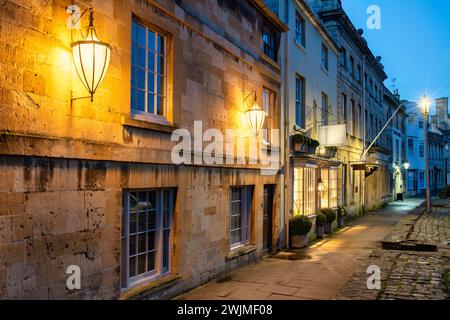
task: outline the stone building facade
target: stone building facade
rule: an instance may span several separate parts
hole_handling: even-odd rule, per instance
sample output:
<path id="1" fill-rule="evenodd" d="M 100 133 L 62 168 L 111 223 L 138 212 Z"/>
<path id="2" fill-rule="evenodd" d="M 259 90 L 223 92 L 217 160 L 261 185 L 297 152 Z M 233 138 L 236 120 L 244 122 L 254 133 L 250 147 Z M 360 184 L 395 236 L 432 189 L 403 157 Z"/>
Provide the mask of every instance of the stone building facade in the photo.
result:
<path id="1" fill-rule="evenodd" d="M 282 117 L 282 123 L 285 123 L 286 163 L 286 211 L 289 216 L 306 215 L 314 219 L 315 215 L 323 208 L 330 208 L 337 209 L 339 204 L 338 193 L 338 174 L 339 164 L 335 156 L 331 157 L 322 156 L 325 151 L 322 147 L 315 149 L 310 153 L 296 150 L 294 141 L 295 137 L 319 140 L 319 131 L 324 127 L 338 124 L 337 93 L 337 75 L 339 51 L 333 39 L 305 1 L 301 0 L 289 1 L 266 1 L 271 9 L 289 28 L 289 32 L 285 34 L 281 42 L 281 53 L 284 58 L 283 69 L 283 83 L 281 91 L 281 98 L 287 107 L 286 112 Z M 310 240 L 315 239 L 316 234 L 314 226 L 310 234 Z M 319 184 L 324 185 L 324 190 L 319 193 Z"/>
<path id="2" fill-rule="evenodd" d="M 363 213 L 363 208 L 370 209 L 377 206 L 382 200 L 384 191 L 377 196 L 381 198 L 373 198 L 373 194 L 366 193 L 371 188 L 386 190 L 386 178 L 388 170 L 387 163 L 389 155 L 384 149 L 374 149 L 364 160 L 362 156 L 365 150 L 378 134 L 384 125 L 385 114 L 383 104 L 383 83 L 387 77 L 379 57 L 375 57 L 363 36 L 362 30 L 357 30 L 344 11 L 340 0 L 309 0 L 308 2 L 334 39 L 340 51 L 337 94 L 338 98 L 338 112 L 341 122 L 346 124 L 347 138 L 345 145 L 339 148 L 338 159 L 342 163 L 339 182 L 341 193 L 342 204 L 346 206 L 349 215 L 357 215 Z"/>
<path id="3" fill-rule="evenodd" d="M 408 168 L 405 145 L 406 141 L 405 123 L 406 119 L 405 107 L 401 102 L 398 92 L 392 93 L 388 88 L 384 87 L 383 93 L 384 97 L 384 104 L 386 117 L 383 121 L 387 122 L 393 116 L 382 136 L 377 147 L 386 150 L 389 155 L 389 159 L 386 165 L 387 170 L 385 176 L 386 182 L 378 185 L 386 186 L 384 190 L 376 190 L 376 192 L 381 194 L 377 194 L 376 199 L 380 198 L 384 201 L 401 200 L 406 191 L 406 172 Z"/>
<path id="4" fill-rule="evenodd" d="M 425 128 L 425 118 L 420 107 L 416 102 L 406 101 L 402 101 L 406 108 L 407 115 L 406 122 L 406 145 L 407 161 L 409 165 L 407 176 L 407 189 L 408 196 L 413 196 L 419 194 L 424 194 L 427 186 L 426 181 L 426 151 L 425 130 L 428 130 L 429 163 L 430 181 L 430 191 L 438 191 L 444 188 L 446 184 L 445 177 L 446 151 L 446 147 L 448 143 L 448 137 L 438 128 L 435 115 L 431 115 L 428 128 Z"/>
<path id="5" fill-rule="evenodd" d="M 74 70 L 70 46 L 79 36 L 78 30 L 69 31 L 67 7 L 73 2 L 64 0 L 46 1 L 4 1 L 0 15 L 0 109 L 3 115 L 0 123 L 0 299 L 107 299 L 144 297 L 153 298 L 171 297 L 256 260 L 265 253 L 283 246 L 285 232 L 280 194 L 280 174 L 263 175 L 261 169 L 263 165 L 248 151 L 240 159 L 233 151 L 240 138 L 249 146 L 253 136 L 246 121 L 245 113 L 254 96 L 269 114 L 263 127 L 273 130 L 273 150 L 275 154 L 281 108 L 280 89 L 282 79 L 278 53 L 280 34 L 287 29 L 259 0 L 239 1 L 210 0 L 207 5 L 204 1 L 128 0 L 86 1 L 93 9 L 98 37 L 112 46 L 111 64 L 103 82 L 95 94 L 94 101 L 70 99 L 87 95 Z M 236 160 L 229 164 L 196 162 L 174 165 L 171 152 L 178 141 L 171 136 L 176 129 L 186 129 L 194 135 L 194 121 L 202 121 L 203 129 L 242 129 L 228 143 L 226 159 Z M 81 270 L 81 290 L 67 290 L 68 266 L 78 266 Z M 182 155 L 192 160 L 199 154 L 197 149 Z M 82 27 L 87 26 L 87 16 L 81 19 Z M 200 151 L 209 144 L 196 144 Z M 87 9 L 83 2 L 78 3 L 81 10 Z M 262 148 L 261 138 L 256 148 Z"/>

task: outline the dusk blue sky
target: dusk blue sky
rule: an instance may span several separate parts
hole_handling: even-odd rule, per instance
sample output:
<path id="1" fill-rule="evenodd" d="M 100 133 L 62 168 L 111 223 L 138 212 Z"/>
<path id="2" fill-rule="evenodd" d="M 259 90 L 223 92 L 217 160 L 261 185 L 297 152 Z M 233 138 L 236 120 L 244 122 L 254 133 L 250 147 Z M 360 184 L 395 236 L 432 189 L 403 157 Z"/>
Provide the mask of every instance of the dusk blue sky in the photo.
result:
<path id="1" fill-rule="evenodd" d="M 401 99 L 417 100 L 425 93 L 433 98 L 446 97 L 450 96 L 450 0 L 342 0 L 344 8 L 356 27 L 364 29 L 364 36 L 367 40 L 375 56 L 379 55 L 383 57 L 382 62 L 389 77 L 384 84 L 392 90 L 392 77 L 397 79 L 397 87 L 400 91 Z M 378 5 L 381 9 L 382 30 L 368 30 L 366 22 L 368 18 L 367 9 L 370 5 Z"/>

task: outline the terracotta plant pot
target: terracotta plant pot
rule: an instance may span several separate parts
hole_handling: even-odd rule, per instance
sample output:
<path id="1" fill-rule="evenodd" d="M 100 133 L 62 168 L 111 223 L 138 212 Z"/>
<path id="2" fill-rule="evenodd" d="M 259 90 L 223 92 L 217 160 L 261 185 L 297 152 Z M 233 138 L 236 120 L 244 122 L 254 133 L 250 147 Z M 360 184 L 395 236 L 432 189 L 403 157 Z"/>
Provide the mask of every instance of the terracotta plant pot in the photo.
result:
<path id="1" fill-rule="evenodd" d="M 344 227 L 344 217 L 338 216 L 338 226 L 339 228 Z"/>
<path id="2" fill-rule="evenodd" d="M 306 235 L 294 235 L 292 236 L 291 237 L 291 247 L 295 249 L 299 249 L 304 248 L 308 245 L 308 236 Z"/>
<path id="3" fill-rule="evenodd" d="M 325 227 L 323 226 L 319 227 L 317 227 L 317 236 L 320 240 L 321 239 L 324 237 Z"/>
<path id="4" fill-rule="evenodd" d="M 332 224 L 327 223 L 325 226 L 325 234 L 331 234 L 332 232 Z"/>

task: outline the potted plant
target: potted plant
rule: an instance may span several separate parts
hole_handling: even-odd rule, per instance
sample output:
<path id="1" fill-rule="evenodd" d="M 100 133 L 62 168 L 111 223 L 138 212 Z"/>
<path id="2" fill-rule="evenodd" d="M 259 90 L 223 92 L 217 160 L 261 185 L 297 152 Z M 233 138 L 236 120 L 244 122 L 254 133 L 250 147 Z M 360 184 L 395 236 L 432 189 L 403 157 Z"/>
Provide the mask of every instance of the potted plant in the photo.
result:
<path id="1" fill-rule="evenodd" d="M 312 223 L 311 219 L 305 216 L 295 216 L 290 219 L 290 230 L 291 248 L 303 248 L 307 246 L 308 242 L 308 234 L 312 227 Z"/>
<path id="2" fill-rule="evenodd" d="M 310 139 L 303 134 L 301 133 L 298 134 L 296 134 L 292 137 L 293 139 L 293 141 L 294 151 L 298 152 L 302 152 L 307 153 L 308 151 L 308 139 Z"/>
<path id="3" fill-rule="evenodd" d="M 317 235 L 318 238 L 321 239 L 324 237 L 325 226 L 327 223 L 327 219 L 325 215 L 321 213 L 318 213 L 316 217 Z"/>
<path id="4" fill-rule="evenodd" d="M 325 147 L 325 157 L 331 159 L 331 158 L 335 158 L 338 150 L 338 148 L 333 146 L 327 146 L 329 147 Z"/>
<path id="5" fill-rule="evenodd" d="M 309 138 L 310 140 L 308 152 L 310 154 L 315 154 L 317 149 L 320 145 L 320 143 L 316 140 L 312 140 L 314 139 Z"/>
<path id="6" fill-rule="evenodd" d="M 344 225 L 344 218 L 345 218 L 347 214 L 346 210 L 344 206 L 340 206 L 338 210 L 338 227 L 343 227 Z"/>
<path id="7" fill-rule="evenodd" d="M 323 213 L 326 217 L 325 234 L 331 234 L 332 232 L 332 225 L 335 220 L 336 220 L 336 216 L 335 212 L 331 209 L 327 209 L 329 208 L 325 209 L 322 209 L 321 211 L 322 215 Z"/>

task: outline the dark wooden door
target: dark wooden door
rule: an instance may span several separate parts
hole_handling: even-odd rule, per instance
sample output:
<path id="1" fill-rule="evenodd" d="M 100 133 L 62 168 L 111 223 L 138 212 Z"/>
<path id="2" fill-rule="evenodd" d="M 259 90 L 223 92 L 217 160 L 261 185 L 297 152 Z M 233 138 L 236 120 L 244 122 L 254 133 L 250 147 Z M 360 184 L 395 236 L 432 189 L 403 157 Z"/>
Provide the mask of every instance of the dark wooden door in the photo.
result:
<path id="1" fill-rule="evenodd" d="M 264 250 L 269 253 L 272 249 L 272 239 L 273 233 L 272 235 L 273 225 L 273 213 L 274 195 L 275 187 L 272 185 L 266 185 L 264 188 L 264 199 L 263 222 L 263 240 Z"/>

